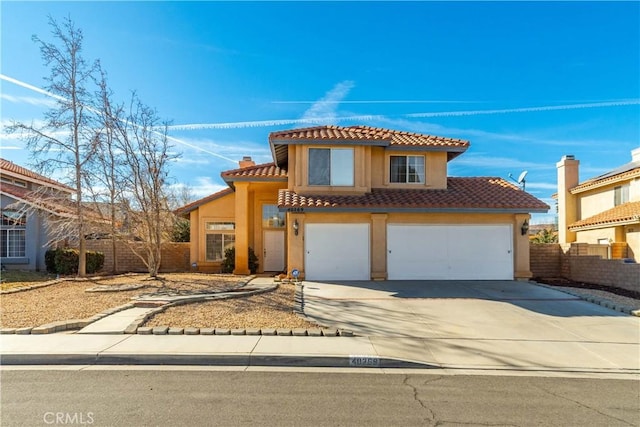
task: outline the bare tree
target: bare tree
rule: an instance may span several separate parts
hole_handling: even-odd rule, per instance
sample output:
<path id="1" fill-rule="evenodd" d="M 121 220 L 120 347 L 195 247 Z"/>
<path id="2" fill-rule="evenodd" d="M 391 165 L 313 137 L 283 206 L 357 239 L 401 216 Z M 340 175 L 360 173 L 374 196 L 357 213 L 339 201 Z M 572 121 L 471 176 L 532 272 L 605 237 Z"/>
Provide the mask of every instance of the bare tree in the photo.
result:
<path id="1" fill-rule="evenodd" d="M 169 199 L 166 191 L 169 163 L 178 156 L 170 153 L 172 147 L 167 138 L 167 123 L 160 120 L 156 111 L 142 103 L 134 93 L 126 120 L 117 122 L 119 132 L 118 143 L 123 155 L 123 176 L 126 192 L 122 194 L 124 205 L 128 207 L 126 213 L 130 228 L 140 240 L 144 249 L 142 254 L 137 248 L 138 245 L 131 245 L 131 249 L 139 256 L 146 266 L 151 277 L 157 277 L 161 262 L 161 253 L 162 243 L 168 240 L 168 235 L 171 228 L 173 216 L 169 208 Z"/>
<path id="2" fill-rule="evenodd" d="M 56 100 L 56 105 L 45 113 L 43 126 L 15 122 L 7 129 L 11 132 L 20 132 L 27 141 L 27 147 L 34 156 L 36 168 L 45 175 L 54 172 L 61 172 L 66 175 L 66 183 L 76 191 L 73 201 L 73 215 L 57 216 L 54 230 L 57 239 L 62 240 L 70 238 L 77 241 L 80 253 L 78 271 L 79 276 L 86 276 L 86 258 L 85 235 L 88 229 L 88 214 L 83 205 L 85 185 L 84 167 L 96 153 L 95 131 L 91 119 L 92 115 L 87 106 L 90 105 L 92 77 L 96 70 L 96 63 L 89 64 L 82 55 L 83 34 L 68 17 L 60 24 L 50 16 L 49 23 L 54 42 L 47 42 L 34 35 L 33 39 L 39 46 L 43 61 L 50 70 L 46 88 Z M 47 194 L 45 204 L 63 204 L 67 202 L 52 200 L 53 194 Z"/>
<path id="3" fill-rule="evenodd" d="M 121 219 L 119 204 L 122 195 L 123 187 L 122 167 L 124 162 L 122 154 L 118 148 L 119 144 L 118 124 L 123 118 L 123 106 L 115 105 L 112 99 L 113 94 L 107 83 L 106 73 L 100 66 L 99 71 L 99 78 L 97 82 L 98 90 L 95 95 L 95 109 L 98 114 L 98 126 L 95 136 L 97 144 L 99 148 L 92 160 L 88 176 L 91 181 L 88 185 L 94 202 L 95 209 L 105 221 L 112 244 L 111 248 L 113 261 L 112 270 L 114 274 L 118 272 L 117 241 L 121 226 Z"/>

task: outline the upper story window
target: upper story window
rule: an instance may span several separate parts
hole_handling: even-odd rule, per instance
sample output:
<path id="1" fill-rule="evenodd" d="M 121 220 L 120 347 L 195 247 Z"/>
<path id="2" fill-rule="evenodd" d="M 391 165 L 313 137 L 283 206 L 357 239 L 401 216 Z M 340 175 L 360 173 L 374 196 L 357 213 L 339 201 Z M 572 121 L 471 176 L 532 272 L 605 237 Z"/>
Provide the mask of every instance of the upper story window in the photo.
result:
<path id="1" fill-rule="evenodd" d="M 262 220 L 263 228 L 285 228 L 285 213 L 279 211 L 276 205 L 264 204 L 262 208 Z"/>
<path id="2" fill-rule="evenodd" d="M 621 204 L 625 203 L 629 201 L 629 185 L 627 184 L 628 185 L 618 186 L 614 187 L 614 206 L 617 206 Z"/>
<path id="3" fill-rule="evenodd" d="M 389 175 L 391 183 L 425 183 L 425 161 L 424 156 L 390 156 L 390 173 Z"/>
<path id="4" fill-rule="evenodd" d="M 308 185 L 354 186 L 354 152 L 353 148 L 311 148 L 309 151 Z"/>
<path id="5" fill-rule="evenodd" d="M 12 184 L 21 187 L 26 188 L 28 184 L 24 181 L 17 179 L 4 176 L 3 175 L 0 179 L 1 182 Z"/>

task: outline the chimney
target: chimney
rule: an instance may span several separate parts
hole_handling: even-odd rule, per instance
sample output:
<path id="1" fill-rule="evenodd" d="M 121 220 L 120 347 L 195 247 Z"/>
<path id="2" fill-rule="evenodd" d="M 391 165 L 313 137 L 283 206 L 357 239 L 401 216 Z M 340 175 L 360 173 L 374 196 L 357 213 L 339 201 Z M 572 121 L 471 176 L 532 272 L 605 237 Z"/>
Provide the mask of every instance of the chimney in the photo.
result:
<path id="1" fill-rule="evenodd" d="M 578 212 L 577 197 L 568 191 L 579 184 L 579 161 L 572 155 L 565 155 L 557 164 L 557 179 L 558 221 L 558 241 L 562 244 L 574 242 L 576 238 L 576 233 L 568 230 L 568 225 L 578 220 Z"/>
<path id="2" fill-rule="evenodd" d="M 239 166 L 240 168 L 244 168 L 252 166 L 255 166 L 255 162 L 252 160 L 251 156 L 244 156 L 242 160 L 239 161 Z"/>
<path id="3" fill-rule="evenodd" d="M 631 151 L 632 162 L 640 162 L 640 147 L 637 147 Z"/>

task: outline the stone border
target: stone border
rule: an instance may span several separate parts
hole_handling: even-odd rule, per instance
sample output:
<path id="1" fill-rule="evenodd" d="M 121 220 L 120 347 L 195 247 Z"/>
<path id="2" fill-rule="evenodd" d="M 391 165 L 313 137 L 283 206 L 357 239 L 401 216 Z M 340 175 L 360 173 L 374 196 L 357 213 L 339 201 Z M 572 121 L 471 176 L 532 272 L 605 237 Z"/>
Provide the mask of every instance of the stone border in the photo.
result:
<path id="1" fill-rule="evenodd" d="M 530 283 L 549 289 L 565 293 L 573 296 L 585 301 L 589 302 L 620 312 L 633 316 L 640 317 L 640 309 L 636 309 L 621 304 L 617 304 L 611 301 L 604 298 L 591 296 L 587 296 L 583 294 L 575 292 L 570 291 L 565 289 L 559 289 L 556 287 L 541 283 L 531 280 Z"/>
<path id="2" fill-rule="evenodd" d="M 59 279 L 55 279 L 48 281 L 38 283 L 34 285 L 26 286 L 12 289 L 0 290 L 0 295 L 8 294 L 26 291 L 45 287 L 49 286 L 66 281 L 66 278 L 61 278 Z"/>
<path id="3" fill-rule="evenodd" d="M 117 307 L 106 310 L 91 317 L 83 319 L 75 319 L 53 322 L 36 327 L 14 328 L 4 328 L 0 329 L 0 334 L 47 334 L 71 330 L 76 330 L 81 329 L 96 321 L 113 314 L 134 307 L 132 303 L 128 303 Z"/>
<path id="4" fill-rule="evenodd" d="M 328 329 L 314 328 L 305 329 L 301 328 L 290 329 L 288 328 L 242 328 L 238 329 L 220 328 L 195 328 L 191 327 L 187 328 L 163 326 L 158 326 L 154 327 L 137 327 L 136 331 L 131 333 L 136 333 L 139 335 L 195 335 L 228 336 L 289 336 L 336 337 L 340 336 L 345 337 L 354 337 L 353 331 L 343 329 L 327 328 Z"/>
<path id="5" fill-rule="evenodd" d="M 38 284 L 12 289 L 0 290 L 0 295 L 4 294 L 8 294 L 25 291 L 36 289 L 49 286 L 67 281 L 70 282 L 79 282 L 95 280 L 105 280 L 117 277 L 133 276 L 141 273 L 122 273 L 124 274 L 113 275 L 82 277 L 76 277 L 70 276 L 57 278 L 49 281 L 41 282 L 36 283 Z"/>

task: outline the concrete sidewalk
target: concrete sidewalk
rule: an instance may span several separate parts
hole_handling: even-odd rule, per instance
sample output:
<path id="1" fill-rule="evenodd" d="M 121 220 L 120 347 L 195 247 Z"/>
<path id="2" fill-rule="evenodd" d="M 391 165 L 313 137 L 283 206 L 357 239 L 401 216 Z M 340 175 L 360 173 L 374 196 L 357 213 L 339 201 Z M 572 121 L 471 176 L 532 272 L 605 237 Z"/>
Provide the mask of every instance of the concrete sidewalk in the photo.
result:
<path id="1" fill-rule="evenodd" d="M 44 335 L 0 335 L 0 360 L 2 365 L 203 365 L 240 366 L 331 367 L 434 368 L 485 370 L 591 373 L 596 374 L 627 374 L 634 378 L 640 375 L 640 362 L 637 345 L 632 344 L 560 341 L 489 339 L 453 339 L 390 337 L 310 337 L 280 336 L 118 335 L 64 334 Z"/>

